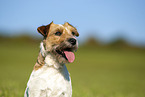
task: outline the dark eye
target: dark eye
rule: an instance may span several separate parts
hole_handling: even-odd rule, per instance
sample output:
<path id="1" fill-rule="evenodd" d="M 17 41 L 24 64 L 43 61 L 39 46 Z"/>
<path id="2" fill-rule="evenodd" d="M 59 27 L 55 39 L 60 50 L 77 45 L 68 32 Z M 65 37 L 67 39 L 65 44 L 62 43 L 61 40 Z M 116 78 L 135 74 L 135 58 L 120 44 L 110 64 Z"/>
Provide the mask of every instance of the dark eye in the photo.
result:
<path id="1" fill-rule="evenodd" d="M 75 35 L 75 32 L 72 32 L 72 35 Z"/>
<path id="2" fill-rule="evenodd" d="M 61 36 L 62 33 L 60 32 L 56 32 L 55 35 L 57 36 Z"/>

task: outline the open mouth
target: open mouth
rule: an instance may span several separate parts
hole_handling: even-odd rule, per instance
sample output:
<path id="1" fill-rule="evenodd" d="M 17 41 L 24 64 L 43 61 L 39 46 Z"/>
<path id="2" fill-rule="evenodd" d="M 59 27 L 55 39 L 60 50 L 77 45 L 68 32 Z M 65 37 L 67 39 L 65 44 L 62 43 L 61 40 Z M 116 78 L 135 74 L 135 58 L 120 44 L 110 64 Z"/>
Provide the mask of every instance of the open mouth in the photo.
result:
<path id="1" fill-rule="evenodd" d="M 56 52 L 67 60 L 68 60 L 69 63 L 72 63 L 74 61 L 75 57 L 75 56 L 71 48 L 64 48 L 66 49 L 56 50 Z"/>

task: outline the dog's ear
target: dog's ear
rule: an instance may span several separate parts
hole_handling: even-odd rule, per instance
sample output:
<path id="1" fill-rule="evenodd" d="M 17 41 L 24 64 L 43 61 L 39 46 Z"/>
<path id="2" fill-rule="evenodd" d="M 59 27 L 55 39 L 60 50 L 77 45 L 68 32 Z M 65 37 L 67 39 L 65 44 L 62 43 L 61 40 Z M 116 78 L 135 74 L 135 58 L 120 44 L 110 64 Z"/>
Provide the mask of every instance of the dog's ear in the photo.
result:
<path id="1" fill-rule="evenodd" d="M 47 37 L 47 34 L 48 36 L 50 25 L 54 22 L 52 21 L 51 23 L 45 26 L 41 26 L 37 28 L 37 31 L 45 37 Z"/>

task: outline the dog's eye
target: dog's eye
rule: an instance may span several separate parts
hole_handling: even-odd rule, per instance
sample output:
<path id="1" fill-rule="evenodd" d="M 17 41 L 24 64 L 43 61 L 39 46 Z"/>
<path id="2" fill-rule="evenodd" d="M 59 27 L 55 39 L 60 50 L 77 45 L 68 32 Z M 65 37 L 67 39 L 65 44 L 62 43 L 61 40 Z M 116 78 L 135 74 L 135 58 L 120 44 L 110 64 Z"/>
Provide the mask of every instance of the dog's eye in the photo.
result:
<path id="1" fill-rule="evenodd" d="M 56 32 L 55 35 L 57 36 L 61 36 L 62 33 L 60 32 Z"/>
<path id="2" fill-rule="evenodd" d="M 75 32 L 72 32 L 72 35 L 75 35 Z"/>

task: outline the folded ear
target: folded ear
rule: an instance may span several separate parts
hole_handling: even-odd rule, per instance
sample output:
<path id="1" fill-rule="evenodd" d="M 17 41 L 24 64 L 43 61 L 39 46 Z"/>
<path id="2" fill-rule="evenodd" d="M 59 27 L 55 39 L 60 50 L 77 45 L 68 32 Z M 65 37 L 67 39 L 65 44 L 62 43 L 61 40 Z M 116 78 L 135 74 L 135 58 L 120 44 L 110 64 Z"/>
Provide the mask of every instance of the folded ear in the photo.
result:
<path id="1" fill-rule="evenodd" d="M 52 21 L 51 23 L 45 26 L 41 26 L 37 28 L 37 31 L 45 37 L 47 37 L 47 34 L 48 36 L 50 25 L 54 22 Z"/>
<path id="2" fill-rule="evenodd" d="M 79 34 L 78 31 L 76 35 L 78 38 Z"/>

